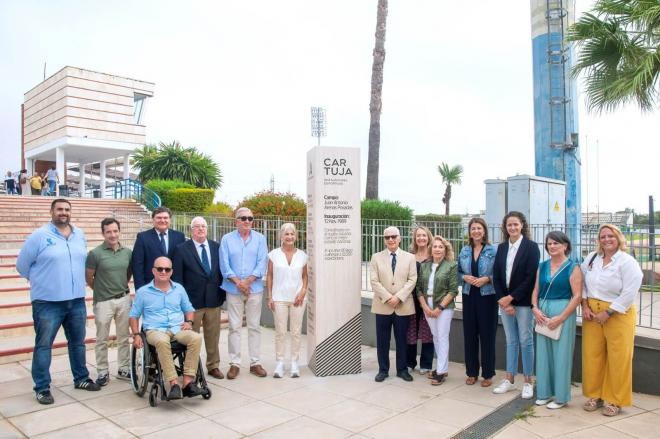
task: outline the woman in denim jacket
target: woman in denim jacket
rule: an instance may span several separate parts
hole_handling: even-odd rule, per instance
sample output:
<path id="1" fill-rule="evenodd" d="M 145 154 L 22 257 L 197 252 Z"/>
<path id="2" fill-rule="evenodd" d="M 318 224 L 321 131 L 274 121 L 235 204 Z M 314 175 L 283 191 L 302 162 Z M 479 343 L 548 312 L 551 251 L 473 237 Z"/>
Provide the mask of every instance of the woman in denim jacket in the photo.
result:
<path id="1" fill-rule="evenodd" d="M 466 376 L 466 384 L 473 385 L 477 380 L 481 364 L 482 387 L 489 387 L 492 383 L 492 378 L 495 374 L 495 344 L 498 319 L 498 305 L 492 281 L 494 259 L 496 254 L 496 247 L 490 244 L 488 238 L 488 229 L 484 220 L 480 218 L 472 218 L 468 224 L 469 238 L 469 244 L 461 249 L 458 262 L 458 281 L 462 288 L 463 317 Z M 479 356 L 479 346 L 481 350 L 481 362 Z"/>

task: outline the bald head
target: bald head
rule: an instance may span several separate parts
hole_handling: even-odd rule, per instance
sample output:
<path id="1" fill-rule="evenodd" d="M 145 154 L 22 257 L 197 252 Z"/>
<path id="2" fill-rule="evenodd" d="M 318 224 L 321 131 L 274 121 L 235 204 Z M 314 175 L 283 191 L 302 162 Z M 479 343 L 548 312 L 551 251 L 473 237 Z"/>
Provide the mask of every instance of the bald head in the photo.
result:
<path id="1" fill-rule="evenodd" d="M 170 278 L 172 274 L 172 261 L 168 257 L 162 256 L 155 259 L 152 271 L 154 277 L 154 281 L 156 285 L 165 283 L 169 283 Z"/>

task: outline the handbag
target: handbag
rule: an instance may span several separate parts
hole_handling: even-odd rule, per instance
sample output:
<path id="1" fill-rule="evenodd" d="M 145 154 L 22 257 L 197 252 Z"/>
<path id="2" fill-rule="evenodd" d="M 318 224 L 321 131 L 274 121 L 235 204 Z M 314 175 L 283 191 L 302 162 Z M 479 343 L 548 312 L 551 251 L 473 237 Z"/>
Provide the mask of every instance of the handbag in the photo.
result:
<path id="1" fill-rule="evenodd" d="M 554 329 L 550 329 L 547 325 L 536 323 L 535 326 L 535 332 L 542 335 L 557 341 L 560 338 L 563 325 L 563 322 Z M 548 286 L 543 300 L 546 301 L 548 293 L 551 287 L 554 280 L 569 264 L 565 263 L 563 267 L 554 275 L 550 282 Z"/>

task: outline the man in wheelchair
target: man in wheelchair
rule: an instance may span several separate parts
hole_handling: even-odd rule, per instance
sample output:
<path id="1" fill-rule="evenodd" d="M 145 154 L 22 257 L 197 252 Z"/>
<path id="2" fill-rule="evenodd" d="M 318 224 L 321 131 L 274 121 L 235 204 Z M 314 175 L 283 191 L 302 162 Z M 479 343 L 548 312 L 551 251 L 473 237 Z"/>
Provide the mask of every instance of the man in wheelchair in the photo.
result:
<path id="1" fill-rule="evenodd" d="M 138 290 L 129 315 L 129 323 L 133 337 L 134 347 L 139 350 L 142 346 L 142 340 L 139 336 L 139 320 L 142 316 L 142 327 L 145 332 L 148 344 L 155 347 L 163 372 L 164 380 L 170 384 L 170 390 L 166 399 L 170 400 L 203 395 L 204 391 L 197 386 L 195 382 L 202 340 L 202 335 L 191 330 L 194 316 L 194 309 L 183 287 L 179 284 L 170 280 L 172 273 L 172 261 L 166 257 L 160 257 L 155 260 L 152 270 L 155 279 Z M 187 347 L 184 364 L 183 377 L 183 392 L 179 385 L 170 343 L 174 340 Z"/>

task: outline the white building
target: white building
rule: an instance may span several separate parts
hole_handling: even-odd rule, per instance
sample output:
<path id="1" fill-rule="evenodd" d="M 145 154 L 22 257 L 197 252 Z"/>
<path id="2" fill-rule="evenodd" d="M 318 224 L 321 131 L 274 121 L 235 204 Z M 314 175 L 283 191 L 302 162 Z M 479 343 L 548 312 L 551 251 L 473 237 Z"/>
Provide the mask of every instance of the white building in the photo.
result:
<path id="1" fill-rule="evenodd" d="M 144 121 L 146 99 L 153 96 L 153 83 L 67 66 L 25 93 L 22 109 L 22 163 L 29 173 L 42 173 L 55 163 L 61 183 L 79 189 L 80 195 L 85 196 L 85 181 L 96 169 L 99 175 L 100 194 L 104 195 L 106 184 L 106 169 L 109 159 L 121 164 L 123 179 L 129 178 L 128 156 L 137 147 L 144 145 L 146 128 Z M 67 176 L 67 164 L 75 164 L 71 169 Z"/>

